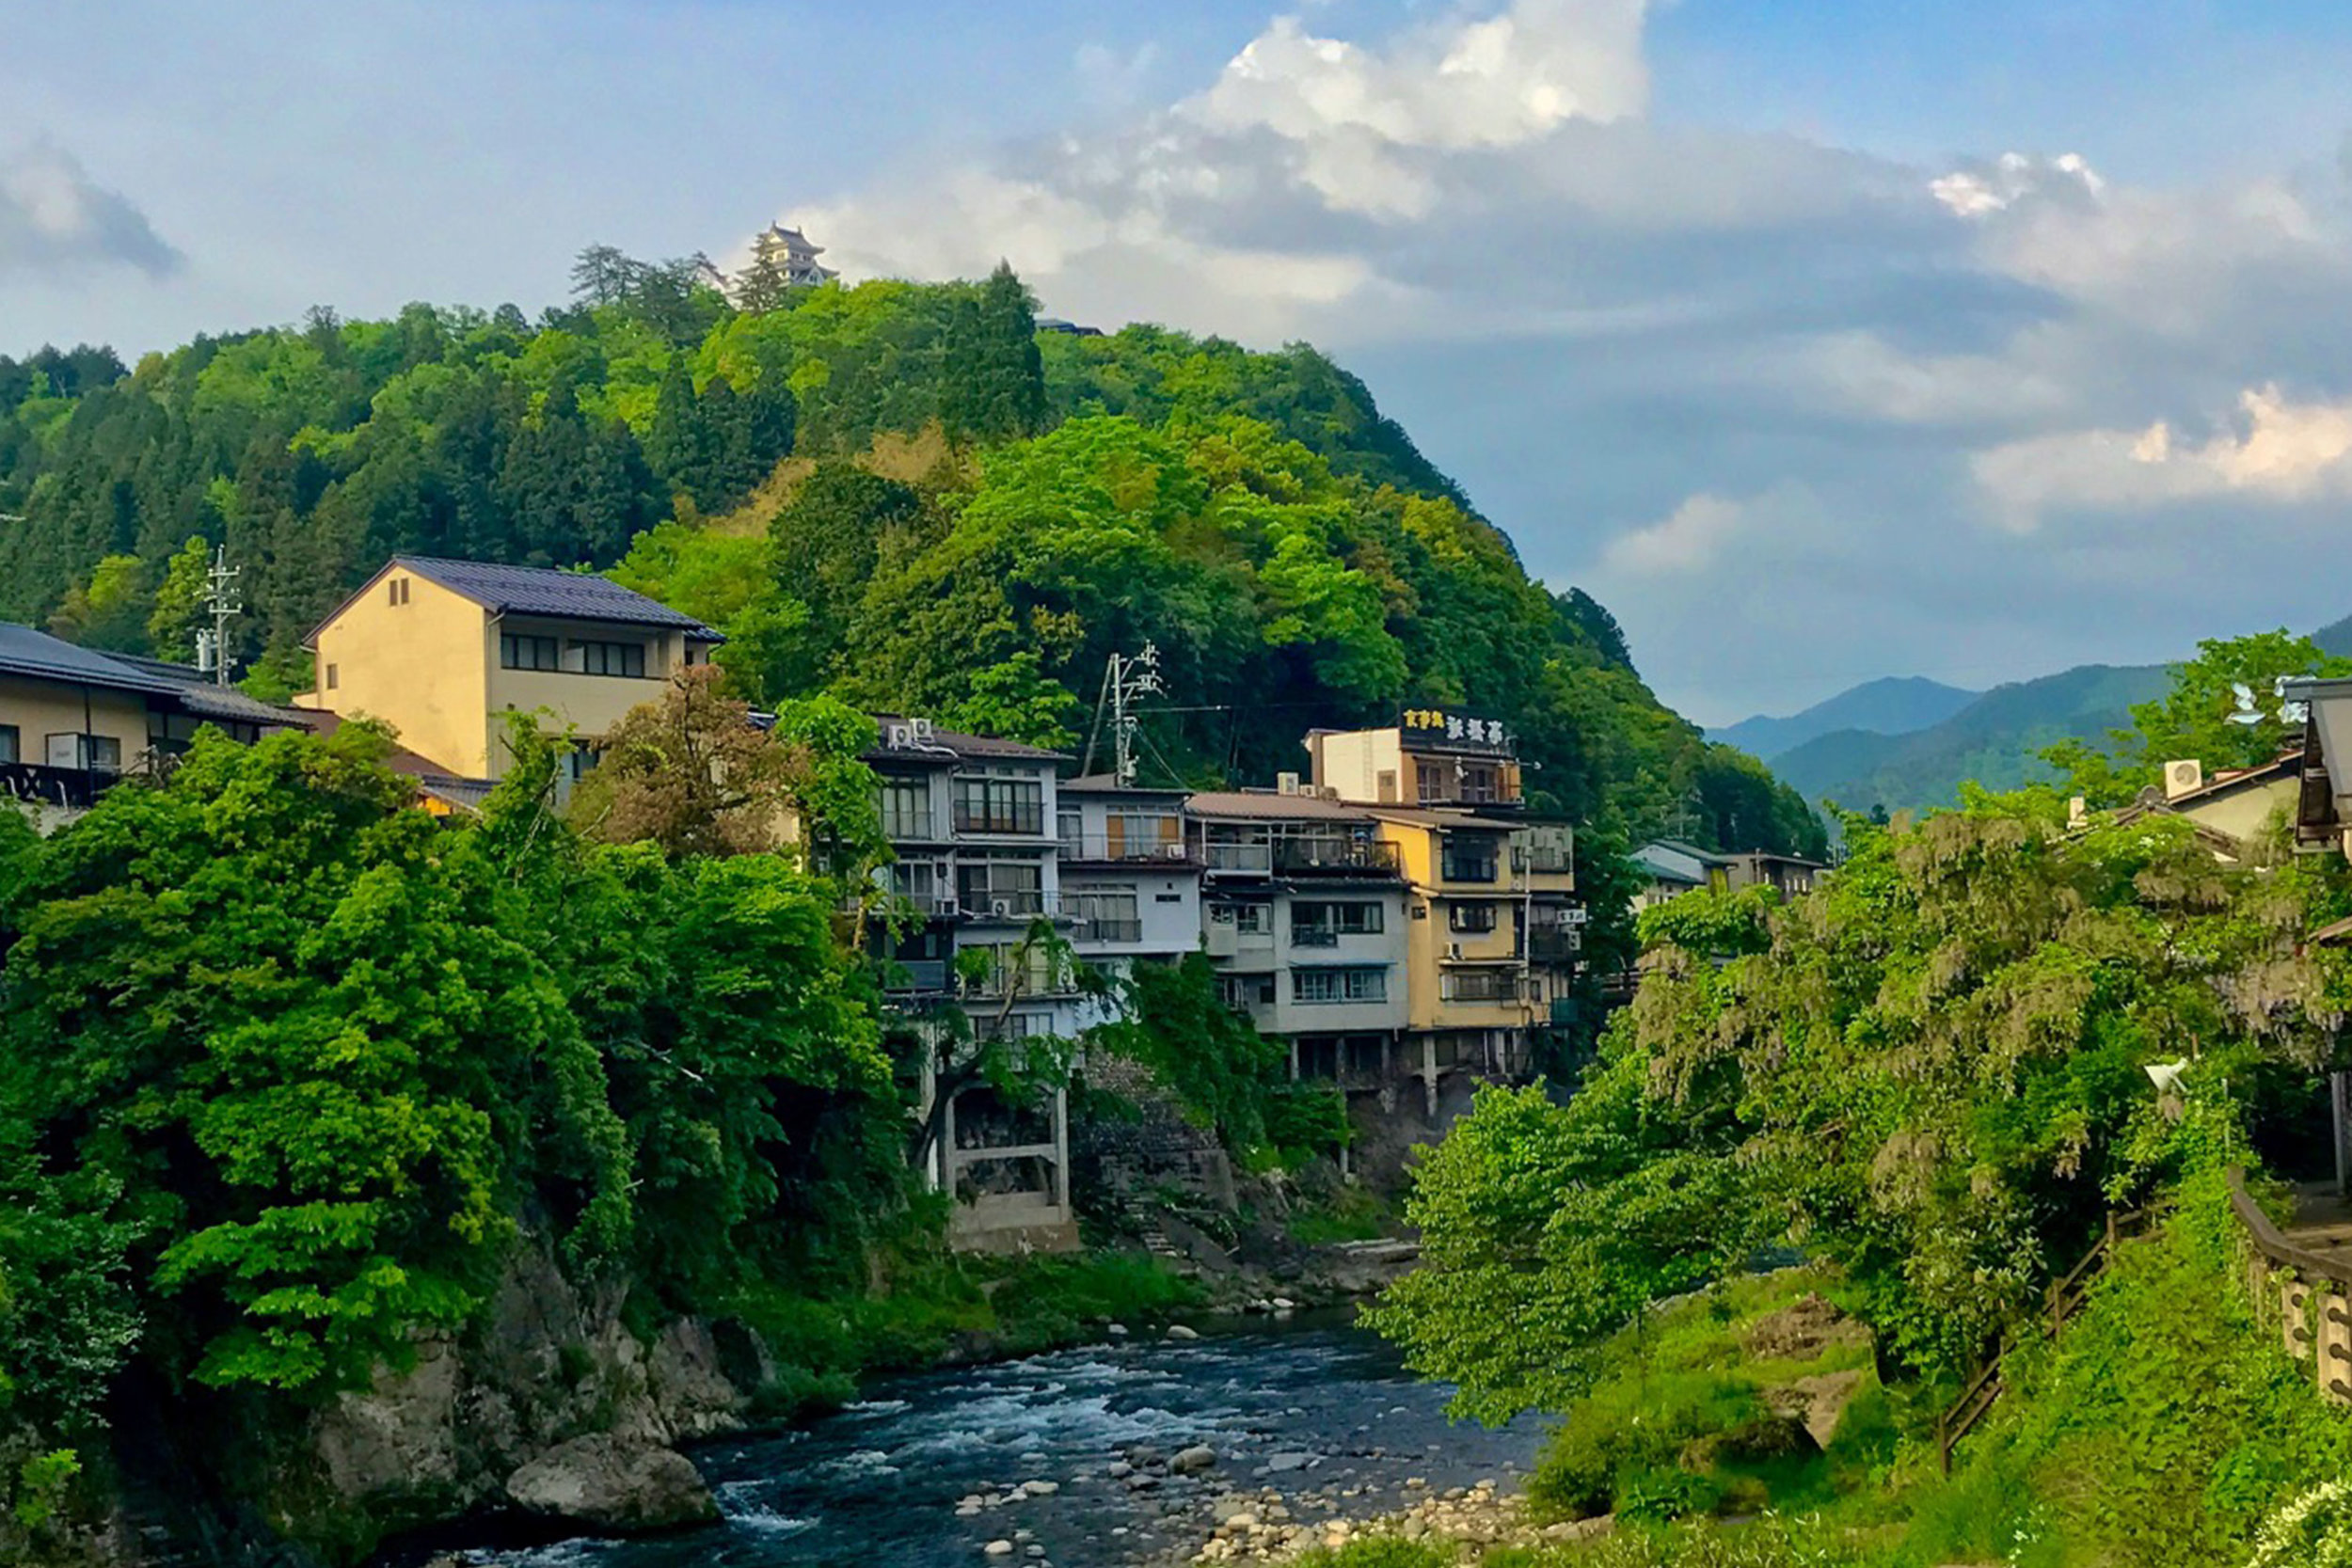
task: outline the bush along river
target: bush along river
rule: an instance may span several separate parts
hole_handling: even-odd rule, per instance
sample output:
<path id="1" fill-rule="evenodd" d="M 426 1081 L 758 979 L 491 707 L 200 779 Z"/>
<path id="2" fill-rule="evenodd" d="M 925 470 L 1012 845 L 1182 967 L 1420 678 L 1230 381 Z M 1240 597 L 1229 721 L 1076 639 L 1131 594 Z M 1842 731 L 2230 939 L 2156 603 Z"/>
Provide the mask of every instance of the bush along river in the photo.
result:
<path id="1" fill-rule="evenodd" d="M 929 1372 L 872 1386 L 867 1400 L 800 1429 L 711 1443 L 693 1456 L 722 1505 L 719 1524 L 660 1537 L 457 1553 L 457 1560 L 511 1568 L 1096 1568 L 1184 1561 L 1234 1514 L 1306 1525 L 1387 1513 L 1432 1495 L 1489 1481 L 1507 1487 L 1534 1458 L 1542 1432 L 1532 1418 L 1495 1431 L 1445 1418 L 1446 1386 L 1415 1380 L 1386 1343 L 1336 1312 L 1146 1339 L 1138 1336 L 992 1366 Z"/>

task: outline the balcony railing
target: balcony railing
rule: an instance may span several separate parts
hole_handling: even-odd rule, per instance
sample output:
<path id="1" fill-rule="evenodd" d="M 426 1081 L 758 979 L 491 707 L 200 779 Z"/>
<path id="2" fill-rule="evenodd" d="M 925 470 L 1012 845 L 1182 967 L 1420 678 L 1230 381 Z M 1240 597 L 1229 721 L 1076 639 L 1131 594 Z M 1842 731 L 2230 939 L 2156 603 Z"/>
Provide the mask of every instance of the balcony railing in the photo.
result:
<path id="1" fill-rule="evenodd" d="M 0 763 L 0 793 L 15 800 L 66 809 L 87 809 L 122 776 L 114 769 L 70 768 L 18 762 Z"/>
<path id="2" fill-rule="evenodd" d="M 1073 941 L 1112 943 L 1133 943 L 1142 941 L 1143 931 L 1141 918 L 1079 917 L 1071 933 Z"/>
<path id="3" fill-rule="evenodd" d="M 1517 974 L 1470 972 L 1446 974 L 1443 978 L 1442 997 L 1447 1003 L 1467 1004 L 1492 1004 L 1518 1001 L 1521 994 L 1521 979 Z"/>
<path id="4" fill-rule="evenodd" d="M 1338 944 L 1339 932 L 1335 929 L 1327 927 L 1294 927 L 1291 933 L 1291 944 L 1295 947 L 1335 948 Z"/>
<path id="5" fill-rule="evenodd" d="M 1117 837 L 1096 834 L 1065 834 L 1058 839 L 1060 856 L 1067 861 L 1110 863 L 1161 863 L 1180 865 L 1198 863 L 1198 849 L 1182 839 L 1163 840 L 1138 836 Z"/>
<path id="6" fill-rule="evenodd" d="M 888 992 L 903 994 L 944 994 L 948 989 L 948 965 L 944 959 L 887 960 L 883 972 L 884 988 Z"/>

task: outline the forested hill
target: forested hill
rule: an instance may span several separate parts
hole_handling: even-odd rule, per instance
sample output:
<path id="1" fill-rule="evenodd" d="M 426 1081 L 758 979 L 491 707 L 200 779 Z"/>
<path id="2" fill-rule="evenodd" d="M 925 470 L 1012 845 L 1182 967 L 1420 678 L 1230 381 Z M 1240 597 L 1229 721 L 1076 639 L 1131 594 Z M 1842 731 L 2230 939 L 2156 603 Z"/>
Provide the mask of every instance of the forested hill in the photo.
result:
<path id="1" fill-rule="evenodd" d="M 393 551 L 603 569 L 728 631 L 727 659 L 755 697 L 830 688 L 859 703 L 1052 742 L 1084 736 L 1109 654 L 1156 646 L 1167 693 L 1144 730 L 1152 769 L 1170 781 L 1263 780 L 1300 764 L 1306 729 L 1388 720 L 1401 703 L 1456 704 L 1513 721 L 1543 803 L 1636 835 L 1674 826 L 1723 847 L 1819 848 L 1820 824 L 1758 765 L 1661 707 L 1641 680 L 1609 613 L 1579 590 L 1550 593 L 1349 373 L 1306 345 L 1268 354 L 1145 326 L 1097 337 L 1037 331 L 1030 296 L 1008 270 L 981 283 L 873 282 L 787 292 L 770 309 L 735 309 L 686 263 L 641 263 L 601 247 L 582 255 L 571 304 L 540 314 L 410 306 L 390 321 L 346 322 L 320 309 L 297 325 L 200 340 L 127 369 L 104 349 L 0 359 L 0 614 L 106 648 L 188 657 L 203 552 L 223 541 L 246 576 L 235 653 L 261 690 L 307 680 L 298 642 L 311 625 Z"/>

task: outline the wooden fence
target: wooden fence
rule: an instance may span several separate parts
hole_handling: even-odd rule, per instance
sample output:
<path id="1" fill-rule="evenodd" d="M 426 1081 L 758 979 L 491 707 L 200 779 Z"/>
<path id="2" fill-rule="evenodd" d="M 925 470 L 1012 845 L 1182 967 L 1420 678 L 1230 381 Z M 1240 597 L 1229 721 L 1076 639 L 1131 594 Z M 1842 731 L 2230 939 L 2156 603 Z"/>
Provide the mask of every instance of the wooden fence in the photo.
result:
<path id="1" fill-rule="evenodd" d="M 2120 1240 L 2142 1222 L 2144 1212 L 2108 1212 L 2101 1237 L 2068 1274 L 2051 1283 L 2045 1292 L 2043 1311 L 2035 1321 L 2046 1323 L 2052 1340 L 2062 1338 L 2065 1324 L 2085 1303 L 2091 1281 L 2104 1270 Z M 1944 1473 L 1949 1475 L 1954 1447 L 1987 1415 L 2002 1391 L 2001 1370 L 2004 1357 L 2011 1347 L 2011 1337 L 2004 1332 L 1958 1398 L 1938 1416 L 1939 1458 Z"/>

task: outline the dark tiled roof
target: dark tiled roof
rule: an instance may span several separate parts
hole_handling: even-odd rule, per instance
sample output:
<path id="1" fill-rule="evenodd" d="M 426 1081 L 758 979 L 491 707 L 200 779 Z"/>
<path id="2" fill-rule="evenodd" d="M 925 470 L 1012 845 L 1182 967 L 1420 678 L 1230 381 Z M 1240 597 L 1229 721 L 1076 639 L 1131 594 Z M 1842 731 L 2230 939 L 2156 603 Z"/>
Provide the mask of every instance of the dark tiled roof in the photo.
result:
<path id="1" fill-rule="evenodd" d="M 310 727 L 313 716 L 309 711 L 267 704 L 231 687 L 218 687 L 193 667 L 137 656 L 113 656 L 122 664 L 173 685 L 184 709 L 199 717 L 286 727 Z"/>
<path id="2" fill-rule="evenodd" d="M 125 660 L 79 646 L 28 626 L 0 622 L 0 673 L 74 683 L 161 696 L 178 695 L 178 685 L 139 670 Z"/>
<path id="3" fill-rule="evenodd" d="M 458 594 L 496 612 L 548 616 L 635 626 L 678 628 L 704 640 L 723 641 L 722 635 L 693 618 L 598 576 L 551 569 L 396 554 L 359 592 L 365 594 L 394 565 Z M 333 614 L 337 615 L 353 601 L 347 599 Z"/>
<path id="4" fill-rule="evenodd" d="M 872 716 L 884 741 L 866 756 L 868 762 L 886 760 L 921 761 L 928 757 L 943 763 L 961 758 L 1057 762 L 1070 760 L 1067 753 L 1030 746 L 1020 742 L 954 731 L 934 726 L 926 739 L 897 748 L 886 743 L 893 726 L 909 724 L 905 716 L 877 714 Z"/>

